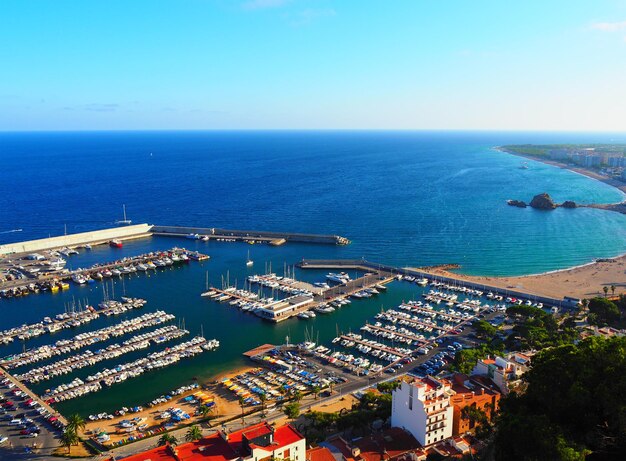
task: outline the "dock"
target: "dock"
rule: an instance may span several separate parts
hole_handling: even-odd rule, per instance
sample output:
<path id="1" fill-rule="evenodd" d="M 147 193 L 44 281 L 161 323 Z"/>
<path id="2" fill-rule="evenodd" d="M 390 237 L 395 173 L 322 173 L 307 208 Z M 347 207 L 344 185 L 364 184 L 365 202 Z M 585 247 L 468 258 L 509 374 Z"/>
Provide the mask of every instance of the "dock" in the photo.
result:
<path id="1" fill-rule="evenodd" d="M 380 331 L 398 336 L 414 342 L 418 342 L 422 344 L 428 343 L 428 341 L 424 339 L 417 337 L 417 335 L 413 336 L 398 332 L 398 331 L 370 324 L 366 324 L 365 326 L 370 329 Z M 366 329 L 362 331 L 367 331 Z"/>
<path id="2" fill-rule="evenodd" d="M 359 339 L 353 336 L 345 335 L 340 335 L 341 340 L 345 340 L 360 344 L 383 352 L 388 354 L 392 354 L 403 358 L 408 356 L 408 354 L 405 354 L 393 348 L 384 345 L 378 344 L 372 344 L 361 339 Z"/>
<path id="3" fill-rule="evenodd" d="M 5 297 L 22 296 L 31 293 L 27 287 L 34 285 L 38 287 L 37 292 L 52 290 L 52 283 L 67 282 L 78 276 L 89 277 L 95 280 L 101 280 L 108 277 L 95 278 L 99 274 L 119 268 L 130 267 L 135 269 L 119 274 L 122 276 L 132 272 L 142 273 L 135 268 L 139 265 L 161 260 L 167 260 L 171 262 L 148 269 L 153 270 L 159 267 L 176 266 L 174 265 L 192 260 L 199 261 L 209 259 L 208 255 L 182 248 L 173 248 L 169 250 L 148 253 L 101 264 L 97 264 L 89 268 L 70 271 L 65 269 L 61 271 L 49 272 L 48 273 L 0 283 L 0 289 Z M 7 263 L 0 263 L 0 269 L 5 268 Z M 33 266 L 39 261 L 29 261 Z M 174 262 L 171 258 L 177 259 Z"/>
<path id="4" fill-rule="evenodd" d="M 350 244 L 350 240 L 344 237 L 336 235 L 283 232 L 250 230 L 238 230 L 218 228 L 186 227 L 153 225 L 151 229 L 152 235 L 182 237 L 193 236 L 206 237 L 210 240 L 223 241 L 233 241 L 262 243 L 275 245 L 280 245 L 290 242 L 341 245 Z"/>
<path id="5" fill-rule="evenodd" d="M 384 271 L 395 276 L 412 276 L 412 277 L 451 284 L 462 285 L 469 288 L 486 292 L 491 292 L 506 297 L 513 297 L 526 299 L 536 302 L 540 302 L 548 306 L 555 306 L 568 308 L 572 308 L 576 307 L 575 302 L 566 298 L 561 299 L 548 297 L 510 289 L 505 289 L 484 284 L 458 279 L 453 277 L 449 277 L 437 275 L 415 269 L 394 266 L 382 263 L 371 262 L 364 259 L 348 259 L 326 260 L 304 259 L 298 263 L 298 267 L 305 269 L 322 269 L 327 270 L 331 269 L 340 270 Z"/>

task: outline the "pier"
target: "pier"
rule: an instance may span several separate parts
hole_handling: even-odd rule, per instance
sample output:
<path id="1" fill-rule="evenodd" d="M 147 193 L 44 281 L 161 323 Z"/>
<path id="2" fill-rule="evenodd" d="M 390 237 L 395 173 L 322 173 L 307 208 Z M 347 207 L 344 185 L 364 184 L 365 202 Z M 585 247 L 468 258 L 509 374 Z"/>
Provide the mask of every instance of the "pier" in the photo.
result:
<path id="1" fill-rule="evenodd" d="M 169 226 L 153 225 L 150 231 L 154 235 L 165 236 L 184 237 L 192 235 L 205 236 L 210 240 L 242 241 L 247 242 L 280 244 L 281 241 L 287 242 L 308 243 L 340 245 L 346 245 L 351 242 L 343 236 L 333 235 L 281 232 L 248 230 L 239 230 L 215 228 Z"/>
<path id="2" fill-rule="evenodd" d="M 358 338 L 354 336 L 346 335 L 341 335 L 340 338 L 341 340 L 345 340 L 349 342 L 352 342 L 381 351 L 385 353 L 390 354 L 397 356 L 401 358 L 407 357 L 409 354 L 402 353 L 394 348 L 389 347 L 378 343 L 374 344 L 371 343 Z"/>
<path id="3" fill-rule="evenodd" d="M 107 316 L 120 314 L 129 310 L 142 308 L 145 304 L 145 300 L 128 298 L 127 302 L 122 303 L 110 301 L 106 303 L 104 308 L 97 310 L 88 305 L 84 310 L 68 312 L 62 314 L 58 314 L 54 319 L 45 320 L 34 324 L 23 325 L 0 332 L 0 344 L 6 344 L 13 341 L 16 337 L 21 340 L 26 340 L 63 329 L 77 326 L 98 318 L 101 314 Z"/>
<path id="4" fill-rule="evenodd" d="M 398 332 L 399 331 L 389 329 L 384 327 L 380 327 L 372 324 L 367 324 L 360 329 L 363 331 L 368 331 L 368 329 L 379 331 L 397 336 L 402 337 L 413 342 L 418 342 L 425 345 L 428 341 L 422 338 L 417 337 L 417 335 L 413 336 Z"/>
<path id="5" fill-rule="evenodd" d="M 370 262 L 364 259 L 315 260 L 311 259 L 304 259 L 297 265 L 303 269 L 319 269 L 330 270 L 328 269 L 341 270 L 384 271 L 397 276 L 409 276 L 456 285 L 461 285 L 473 289 L 485 292 L 490 292 L 501 295 L 505 297 L 512 297 L 528 299 L 536 302 L 540 302 L 546 305 L 570 308 L 575 307 L 575 302 L 566 298 L 561 299 L 538 295 L 515 290 L 501 288 L 492 286 L 445 276 L 437 275 L 415 269 L 398 267 L 381 263 Z"/>

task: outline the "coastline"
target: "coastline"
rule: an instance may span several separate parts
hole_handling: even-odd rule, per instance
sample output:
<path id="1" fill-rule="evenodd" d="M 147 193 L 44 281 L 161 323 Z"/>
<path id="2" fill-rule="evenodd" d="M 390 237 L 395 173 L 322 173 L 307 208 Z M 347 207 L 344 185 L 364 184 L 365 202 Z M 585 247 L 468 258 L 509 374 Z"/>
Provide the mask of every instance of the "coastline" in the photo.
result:
<path id="1" fill-rule="evenodd" d="M 532 294 L 549 297 L 560 298 L 567 296 L 583 299 L 598 296 L 604 296 L 603 287 L 615 286 L 615 295 L 626 294 L 626 254 L 613 258 L 605 258 L 573 267 L 531 275 L 501 277 L 497 276 L 478 276 L 461 274 L 444 269 L 432 268 L 420 268 L 421 271 L 426 272 L 434 276 L 443 276 L 452 277 L 465 281 L 494 286 L 503 289 L 520 290 Z"/>
<path id="2" fill-rule="evenodd" d="M 626 183 L 605 177 L 589 169 L 571 165 L 565 163 L 530 155 L 523 154 L 511 151 L 506 149 L 501 146 L 493 146 L 494 150 L 530 160 L 539 162 L 559 168 L 568 170 L 574 173 L 579 174 L 611 186 L 619 190 L 622 194 L 623 200 L 618 202 L 603 204 L 590 204 L 578 205 L 578 207 L 585 207 L 601 209 L 618 212 L 626 215 Z"/>

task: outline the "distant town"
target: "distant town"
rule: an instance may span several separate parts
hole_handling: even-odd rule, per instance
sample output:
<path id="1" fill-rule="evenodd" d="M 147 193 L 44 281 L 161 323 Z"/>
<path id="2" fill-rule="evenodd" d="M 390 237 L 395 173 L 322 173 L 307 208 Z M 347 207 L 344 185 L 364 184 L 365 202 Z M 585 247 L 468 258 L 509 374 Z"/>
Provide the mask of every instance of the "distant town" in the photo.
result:
<path id="1" fill-rule="evenodd" d="M 532 157 L 542 160 L 550 160 L 592 170 L 610 179 L 617 179 L 626 182 L 626 144 L 590 144 L 572 145 L 568 144 L 540 145 L 525 144 L 523 145 L 509 145 L 503 146 L 499 149 L 513 154 Z"/>

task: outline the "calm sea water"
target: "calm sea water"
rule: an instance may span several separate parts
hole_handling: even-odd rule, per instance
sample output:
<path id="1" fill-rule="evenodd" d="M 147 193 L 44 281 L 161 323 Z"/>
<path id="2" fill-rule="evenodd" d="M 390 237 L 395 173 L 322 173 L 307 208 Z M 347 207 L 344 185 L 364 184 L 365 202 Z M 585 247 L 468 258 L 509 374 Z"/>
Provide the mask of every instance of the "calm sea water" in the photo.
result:
<path id="1" fill-rule="evenodd" d="M 246 275 L 262 271 L 270 260 L 276 272 L 304 257 L 361 257 L 401 265 L 460 263 L 464 272 L 495 275 L 536 273 L 580 264 L 626 252 L 626 217 L 615 213 L 589 209 L 541 211 L 508 207 L 505 202 L 509 198 L 529 199 L 538 192 L 548 192 L 558 201 L 569 199 L 584 203 L 619 201 L 623 196 L 616 189 L 573 173 L 531 161 L 529 170 L 520 170 L 521 159 L 492 150 L 492 146 L 510 143 L 586 142 L 626 141 L 616 136 L 506 133 L 476 133 L 226 132 L 165 133 L 58 133 L 0 134 L 0 243 L 62 234 L 65 224 L 69 233 L 107 227 L 120 217 L 123 203 L 132 221 L 162 224 L 334 233 L 349 237 L 354 243 L 346 247 L 289 244 L 279 248 L 164 238 L 155 238 L 126 243 L 122 250 L 101 247 L 71 258 L 68 265 L 75 267 L 177 245 L 197 248 L 211 255 L 212 260 L 150 275 L 133 276 L 115 284 L 115 292 L 147 298 L 146 312 L 161 308 L 176 315 L 195 335 L 202 327 L 206 337 L 220 339 L 221 349 L 59 406 L 62 411 L 87 414 L 145 402 L 194 378 L 206 378 L 242 362 L 241 353 L 261 343 L 304 339 L 306 327 L 326 342 L 339 330 L 357 329 L 379 310 L 420 294 L 420 289 L 398 282 L 384 295 L 348 306 L 335 313 L 307 322 L 296 319 L 275 326 L 230 307 L 199 298 L 208 271 L 214 284 L 227 272 L 241 284 Z M 97 304 L 103 296 L 100 283 L 55 295 L 44 294 L 16 300 L 1 300 L 0 329 L 40 319 L 62 311 L 68 302 L 82 300 Z M 75 376 L 84 377 L 100 369 L 144 355 L 145 351 L 78 371 Z M 52 341 L 122 320 L 107 318 L 76 330 L 54 334 Z M 67 376 L 34 387 L 39 392 L 74 378 Z M 301 279 L 321 280 L 323 273 L 299 272 Z M 50 335 L 26 343 L 26 348 L 51 342 Z M 24 345 L 16 343 L 0 350 L 1 355 L 19 351 Z M 248 249 L 256 263 L 252 270 L 244 267 Z"/>

